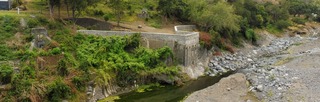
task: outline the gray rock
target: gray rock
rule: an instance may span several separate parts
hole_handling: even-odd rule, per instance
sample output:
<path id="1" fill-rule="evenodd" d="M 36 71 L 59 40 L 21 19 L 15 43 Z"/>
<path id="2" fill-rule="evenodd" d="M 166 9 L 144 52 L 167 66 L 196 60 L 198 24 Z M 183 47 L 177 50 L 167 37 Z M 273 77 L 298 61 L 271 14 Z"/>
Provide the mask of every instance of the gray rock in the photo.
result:
<path id="1" fill-rule="evenodd" d="M 210 64 L 207 66 L 212 67 L 214 66 L 213 63 L 208 63 Z"/>
<path id="2" fill-rule="evenodd" d="M 259 85 L 255 88 L 259 91 L 262 92 L 263 90 L 263 85 Z"/>
<path id="3" fill-rule="evenodd" d="M 219 63 L 215 62 L 214 61 L 213 66 L 218 66 L 218 64 Z"/>
<path id="4" fill-rule="evenodd" d="M 231 91 L 231 88 L 227 88 L 227 91 Z"/>
<path id="5" fill-rule="evenodd" d="M 230 60 L 232 59 L 228 56 L 224 59 L 229 60 Z"/>
<path id="6" fill-rule="evenodd" d="M 216 74 L 209 74 L 209 76 L 214 77 L 212 76 L 216 76 Z"/>

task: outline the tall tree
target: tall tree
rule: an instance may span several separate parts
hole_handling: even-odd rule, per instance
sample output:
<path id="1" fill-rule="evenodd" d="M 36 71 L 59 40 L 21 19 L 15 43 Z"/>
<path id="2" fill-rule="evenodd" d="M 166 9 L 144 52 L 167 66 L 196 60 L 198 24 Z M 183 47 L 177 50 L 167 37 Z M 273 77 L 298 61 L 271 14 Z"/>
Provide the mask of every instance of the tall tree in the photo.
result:
<path id="1" fill-rule="evenodd" d="M 49 9 L 50 17 L 53 18 L 54 14 L 54 10 L 55 0 L 48 0 Z"/>
<path id="2" fill-rule="evenodd" d="M 61 7 L 62 3 L 61 5 L 61 0 L 55 0 L 55 2 L 54 3 L 56 7 L 57 5 L 58 9 L 58 16 L 60 19 L 61 15 Z"/>
<path id="3" fill-rule="evenodd" d="M 183 21 L 188 20 L 189 12 L 190 9 L 189 9 L 188 5 L 184 2 L 182 1 L 184 0 L 159 0 L 158 5 L 159 5 L 157 9 L 162 13 L 165 17 L 170 18 L 175 17 L 179 19 L 177 20 L 181 20 Z"/>
<path id="4" fill-rule="evenodd" d="M 67 0 L 69 1 L 68 4 L 69 4 L 72 11 L 72 15 L 74 22 L 75 20 L 75 18 L 81 15 L 82 12 L 90 6 L 93 6 L 97 3 L 101 1 L 99 0 Z"/>
<path id="5" fill-rule="evenodd" d="M 64 0 L 64 4 L 66 5 L 67 12 L 68 18 L 69 16 L 69 4 L 70 0 Z"/>
<path id="6" fill-rule="evenodd" d="M 55 6 L 58 7 L 59 17 L 60 19 L 60 12 L 61 4 L 61 0 L 48 0 L 49 12 L 52 19 L 54 16 L 54 8 Z"/>
<path id="7" fill-rule="evenodd" d="M 117 23 L 118 27 L 120 24 L 120 22 L 124 14 L 124 11 L 126 7 L 125 2 L 124 0 L 109 0 L 106 2 L 109 6 L 110 7 L 112 8 L 115 15 L 116 15 Z"/>
<path id="8" fill-rule="evenodd" d="M 187 2 L 190 6 L 191 7 L 190 18 L 191 20 L 204 28 L 206 29 L 204 30 L 210 31 L 211 30 L 219 32 L 220 34 L 224 34 L 226 31 L 231 32 L 238 32 L 240 29 L 239 21 L 240 17 L 234 13 L 234 8 L 226 2 L 224 1 L 220 1 L 216 3 L 215 2 L 209 3 L 205 0 L 187 0 Z"/>

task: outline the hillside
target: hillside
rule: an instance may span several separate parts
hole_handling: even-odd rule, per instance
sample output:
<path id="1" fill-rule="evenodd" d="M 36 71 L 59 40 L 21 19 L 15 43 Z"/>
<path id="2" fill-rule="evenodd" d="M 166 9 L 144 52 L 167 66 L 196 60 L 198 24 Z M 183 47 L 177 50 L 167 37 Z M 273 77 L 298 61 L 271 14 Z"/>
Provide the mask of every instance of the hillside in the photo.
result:
<path id="1" fill-rule="evenodd" d="M 105 97 L 127 91 L 134 90 L 140 93 L 152 91 L 154 87 L 160 88 L 172 85 L 174 87 L 182 85 L 189 85 L 190 76 L 183 72 L 187 68 L 198 68 L 199 62 L 205 69 L 200 73 L 221 78 L 226 72 L 239 69 L 228 66 L 220 65 L 217 70 L 208 59 L 227 53 L 231 55 L 249 46 L 253 48 L 264 45 L 265 35 L 260 32 L 269 32 L 267 36 L 277 36 L 273 38 L 293 36 L 297 34 L 309 34 L 308 30 L 312 27 L 306 22 L 319 22 L 320 18 L 316 14 L 320 13 L 318 7 L 317 0 L 306 2 L 302 0 L 289 0 L 278 2 L 281 0 L 271 0 L 272 3 L 258 3 L 254 0 L 214 0 L 210 1 L 204 0 L 59 0 L 18 0 L 12 3 L 13 9 L 6 11 L 0 10 L 0 102 L 36 102 L 51 101 L 55 102 L 68 101 L 74 102 L 95 101 Z M 158 45 L 167 45 L 153 49 L 149 48 L 149 42 L 138 33 L 127 36 L 114 36 L 104 37 L 78 33 L 77 30 L 104 30 L 124 32 L 147 32 L 175 34 L 174 25 L 195 25 L 194 31 L 200 32 L 199 39 L 194 40 L 198 44 L 191 47 L 181 47 L 177 41 L 165 42 L 156 38 Z M 192 61 L 193 65 L 185 66 L 177 59 L 191 53 L 187 52 L 176 54 L 176 50 L 189 49 L 206 57 L 204 61 L 200 60 Z M 22 11 L 18 15 L 15 8 L 19 6 Z M 287 47 L 286 42 L 281 40 L 280 43 Z M 258 0 L 258 2 L 265 2 L 270 0 Z M 183 99 L 183 96 L 179 96 L 176 100 Z M 229 68 L 219 69 L 221 67 Z"/>

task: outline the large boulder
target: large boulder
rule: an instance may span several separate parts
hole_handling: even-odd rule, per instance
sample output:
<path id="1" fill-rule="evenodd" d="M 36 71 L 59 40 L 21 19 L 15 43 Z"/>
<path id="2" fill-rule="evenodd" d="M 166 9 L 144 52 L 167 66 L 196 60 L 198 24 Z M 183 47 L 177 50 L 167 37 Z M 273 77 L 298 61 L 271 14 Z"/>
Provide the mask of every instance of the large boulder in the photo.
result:
<path id="1" fill-rule="evenodd" d="M 241 100 L 244 101 L 243 97 L 247 95 L 247 89 L 246 78 L 244 74 L 238 73 L 237 73 L 221 80 L 216 84 L 207 88 L 197 91 L 193 93 L 184 100 L 186 102 L 241 102 Z"/>

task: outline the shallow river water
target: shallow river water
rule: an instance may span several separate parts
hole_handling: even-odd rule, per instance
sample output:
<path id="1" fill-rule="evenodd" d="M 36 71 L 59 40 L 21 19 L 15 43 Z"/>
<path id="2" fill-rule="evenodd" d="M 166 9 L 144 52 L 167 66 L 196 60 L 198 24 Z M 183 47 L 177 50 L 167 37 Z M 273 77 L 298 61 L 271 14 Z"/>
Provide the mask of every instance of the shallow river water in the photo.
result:
<path id="1" fill-rule="evenodd" d="M 191 81 L 186 83 L 182 86 L 175 86 L 167 85 L 163 87 L 158 87 L 154 88 L 150 91 L 143 92 L 141 93 L 134 91 L 128 93 L 120 94 L 119 97 L 121 99 L 117 100 L 114 101 L 118 102 L 177 102 L 181 100 L 193 92 L 203 89 L 216 83 L 222 78 L 228 76 L 233 73 L 229 73 L 222 76 L 217 76 L 213 77 L 207 76 L 201 77 L 196 80 Z"/>

